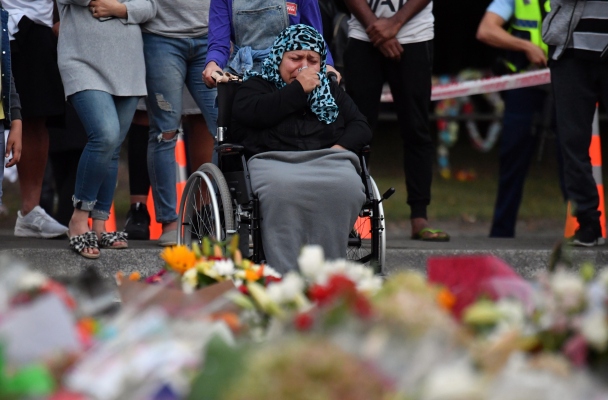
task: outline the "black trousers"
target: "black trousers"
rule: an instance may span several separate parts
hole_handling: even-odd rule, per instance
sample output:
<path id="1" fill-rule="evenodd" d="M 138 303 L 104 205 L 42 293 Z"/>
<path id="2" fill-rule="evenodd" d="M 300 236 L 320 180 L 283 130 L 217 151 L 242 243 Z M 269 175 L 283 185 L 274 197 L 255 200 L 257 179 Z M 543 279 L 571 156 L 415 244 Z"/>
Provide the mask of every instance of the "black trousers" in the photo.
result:
<path id="1" fill-rule="evenodd" d="M 345 65 L 344 76 L 348 93 L 368 120 L 372 130 L 377 124 L 382 88 L 385 81 L 389 84 L 396 108 L 403 149 L 403 164 L 407 193 L 407 202 L 411 209 L 410 218 L 426 217 L 426 209 L 430 202 L 433 163 L 435 148 L 430 134 L 429 117 L 429 110 L 431 94 L 431 80 L 433 53 L 433 40 L 429 41 L 402 45 L 404 49 L 399 62 L 387 58 L 371 43 L 350 38 L 344 55 Z"/>
<path id="2" fill-rule="evenodd" d="M 592 123 L 597 102 L 602 99 L 604 104 L 608 104 L 608 64 L 572 57 L 564 57 L 550 63 L 552 85 L 555 98 L 557 131 L 564 161 L 564 177 L 567 196 L 573 205 L 575 215 L 582 226 L 598 223 L 600 213 L 597 209 L 599 204 L 599 197 L 589 154 L 592 132 Z"/>

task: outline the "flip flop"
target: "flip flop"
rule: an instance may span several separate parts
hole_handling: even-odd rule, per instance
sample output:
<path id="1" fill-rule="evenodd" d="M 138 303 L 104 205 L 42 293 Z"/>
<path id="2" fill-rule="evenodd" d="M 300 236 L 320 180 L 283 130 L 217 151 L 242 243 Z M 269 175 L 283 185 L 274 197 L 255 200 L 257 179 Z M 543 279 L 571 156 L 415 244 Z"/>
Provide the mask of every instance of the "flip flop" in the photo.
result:
<path id="1" fill-rule="evenodd" d="M 99 244 L 101 248 L 110 249 L 123 249 L 128 247 L 127 240 L 128 236 L 126 232 L 102 232 L 100 236 Z M 117 242 L 123 242 L 117 245 L 113 245 Z"/>
<path id="2" fill-rule="evenodd" d="M 433 242 L 446 242 L 450 240 L 450 236 L 445 232 L 440 229 L 424 228 L 410 238 L 416 240 L 428 241 Z"/>

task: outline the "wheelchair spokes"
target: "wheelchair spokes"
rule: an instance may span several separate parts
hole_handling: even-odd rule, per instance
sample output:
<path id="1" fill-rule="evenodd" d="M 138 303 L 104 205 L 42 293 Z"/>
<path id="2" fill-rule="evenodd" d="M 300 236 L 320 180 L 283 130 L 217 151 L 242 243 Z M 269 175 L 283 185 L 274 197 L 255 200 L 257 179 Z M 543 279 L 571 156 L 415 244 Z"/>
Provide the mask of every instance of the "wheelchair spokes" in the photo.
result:
<path id="1" fill-rule="evenodd" d="M 229 191 L 223 176 L 217 167 L 212 164 L 205 164 L 189 177 L 182 199 L 178 221 L 178 244 L 191 245 L 193 241 L 200 243 L 205 236 L 221 241 L 229 239 L 229 235 L 234 234 L 234 215 Z"/>

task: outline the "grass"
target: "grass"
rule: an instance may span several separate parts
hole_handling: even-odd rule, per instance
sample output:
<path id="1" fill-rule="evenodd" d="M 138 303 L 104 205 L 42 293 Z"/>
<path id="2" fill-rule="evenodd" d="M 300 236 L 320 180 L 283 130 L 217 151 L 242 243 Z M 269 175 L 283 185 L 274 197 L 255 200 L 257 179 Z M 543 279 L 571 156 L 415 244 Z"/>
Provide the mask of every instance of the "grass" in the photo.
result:
<path id="1" fill-rule="evenodd" d="M 497 146 L 485 154 L 473 148 L 462 128 L 459 139 L 454 147 L 450 148 L 450 161 L 453 178 L 447 179 L 440 177 L 437 166 L 434 172 L 431 195 L 431 205 L 428 210 L 429 218 L 434 220 L 451 219 L 461 219 L 472 222 L 477 221 L 490 221 L 492 217 L 498 182 L 498 151 Z M 394 122 L 384 122 L 379 125 L 375 133 L 372 145 L 372 174 L 381 192 L 392 186 L 398 191 L 384 203 L 385 212 L 389 221 L 409 219 L 409 208 L 406 204 L 406 192 L 402 167 L 401 141 Z M 520 210 L 519 219 L 563 219 L 565 214 L 565 207 L 559 187 L 556 160 L 553 141 L 548 141 L 545 151 L 540 160 L 534 160 L 525 184 L 523 201 Z M 474 174 L 475 178 L 467 181 L 454 178 L 457 171 L 466 171 Z"/>

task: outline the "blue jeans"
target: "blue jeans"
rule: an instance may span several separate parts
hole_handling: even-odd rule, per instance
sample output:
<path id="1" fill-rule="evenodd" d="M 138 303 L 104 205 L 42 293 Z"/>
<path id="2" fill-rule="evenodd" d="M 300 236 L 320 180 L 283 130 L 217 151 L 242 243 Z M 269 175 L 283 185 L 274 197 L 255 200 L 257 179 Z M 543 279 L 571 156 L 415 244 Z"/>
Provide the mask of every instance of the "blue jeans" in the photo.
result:
<path id="1" fill-rule="evenodd" d="M 148 93 L 147 106 L 150 124 L 150 130 L 148 148 L 148 167 L 153 196 L 157 222 L 168 223 L 177 220 L 176 206 L 177 202 L 175 149 L 177 134 L 168 139 L 163 138 L 162 133 L 172 133 L 179 130 L 182 111 L 182 91 L 186 84 L 193 98 L 202 112 L 210 132 L 215 136 L 217 129 L 217 109 L 214 105 L 218 90 L 207 88 L 202 79 L 207 52 L 207 35 L 196 38 L 170 38 L 144 32 L 143 36 L 146 65 L 146 80 Z"/>
<path id="2" fill-rule="evenodd" d="M 124 97 L 114 96 L 104 91 L 92 90 L 84 90 L 71 95 L 68 99 L 75 109 L 87 133 L 88 141 L 82 153 L 78 166 L 73 202 L 75 208 L 91 212 L 91 217 L 95 219 L 108 220 L 117 180 L 118 166 L 120 149 L 132 121 L 139 97 Z"/>

